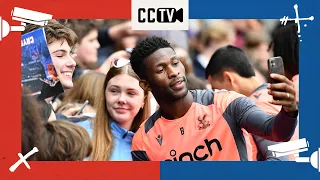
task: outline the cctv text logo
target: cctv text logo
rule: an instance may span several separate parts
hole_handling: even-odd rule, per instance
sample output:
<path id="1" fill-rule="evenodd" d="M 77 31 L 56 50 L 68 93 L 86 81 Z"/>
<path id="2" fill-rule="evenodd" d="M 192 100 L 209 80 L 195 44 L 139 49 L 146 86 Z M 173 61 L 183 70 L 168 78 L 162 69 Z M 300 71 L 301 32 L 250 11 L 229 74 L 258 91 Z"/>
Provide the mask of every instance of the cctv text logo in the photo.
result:
<path id="1" fill-rule="evenodd" d="M 163 0 L 159 1 L 153 0 L 132 0 L 132 8 L 131 13 L 132 21 L 132 30 L 188 30 L 189 22 L 189 0 Z"/>
<path id="2" fill-rule="evenodd" d="M 176 21 L 183 22 L 183 10 L 181 7 L 178 11 L 174 8 L 158 8 L 157 10 L 154 8 L 147 8 L 149 9 L 143 8 L 139 8 L 138 11 L 138 21 L 139 23 L 143 23 L 147 22 L 152 23 L 156 22 L 156 21 L 160 23 L 175 23 Z"/>

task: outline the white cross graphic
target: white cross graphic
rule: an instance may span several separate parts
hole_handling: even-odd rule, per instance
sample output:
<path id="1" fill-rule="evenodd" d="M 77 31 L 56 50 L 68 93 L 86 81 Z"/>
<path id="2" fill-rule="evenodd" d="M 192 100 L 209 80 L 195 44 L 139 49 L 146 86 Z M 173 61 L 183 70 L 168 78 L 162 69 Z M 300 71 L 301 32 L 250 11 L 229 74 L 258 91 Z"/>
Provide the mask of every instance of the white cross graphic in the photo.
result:
<path id="1" fill-rule="evenodd" d="M 11 172 L 14 172 L 17 167 L 22 163 L 24 163 L 27 168 L 30 169 L 30 167 L 26 160 L 28 158 L 32 155 L 37 152 L 39 152 L 38 148 L 36 147 L 33 148 L 33 149 L 24 156 L 20 153 L 18 153 L 19 158 L 20 158 L 16 163 L 12 165 L 9 169 Z"/>
<path id="2" fill-rule="evenodd" d="M 297 18 L 289 18 L 288 16 L 284 16 L 284 17 L 280 19 L 280 21 L 282 25 L 286 25 L 288 20 L 292 21 L 293 20 L 294 20 L 298 27 L 298 28 L 297 32 L 300 33 L 300 21 L 305 21 L 307 20 L 312 21 L 314 20 L 314 16 L 310 16 L 309 18 L 299 18 L 298 7 L 298 6 L 296 3 L 294 6 L 296 17 Z M 307 24 L 304 24 L 304 27 L 307 27 Z M 300 37 L 301 37 L 301 35 L 297 35 Z M 300 41 L 302 41 L 301 39 Z"/>

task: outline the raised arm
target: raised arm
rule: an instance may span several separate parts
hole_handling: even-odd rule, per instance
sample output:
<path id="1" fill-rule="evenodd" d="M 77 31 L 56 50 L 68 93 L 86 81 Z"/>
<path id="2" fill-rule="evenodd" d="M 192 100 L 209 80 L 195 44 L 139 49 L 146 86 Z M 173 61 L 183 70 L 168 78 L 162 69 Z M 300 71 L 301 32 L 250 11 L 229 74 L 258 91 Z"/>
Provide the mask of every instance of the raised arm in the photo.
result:
<path id="1" fill-rule="evenodd" d="M 280 81 L 282 83 L 268 85 L 269 92 L 274 98 L 280 100 L 273 100 L 269 103 L 280 105 L 282 105 L 281 111 L 275 116 L 266 113 L 255 105 L 253 101 L 246 97 L 238 95 L 234 92 L 228 92 L 224 95 L 220 95 L 216 96 L 215 103 L 223 109 L 240 127 L 245 128 L 248 132 L 259 136 L 266 139 L 273 141 L 287 141 L 290 139 L 294 132 L 297 122 L 298 109 L 295 100 L 295 91 L 293 87 L 292 82 L 288 80 L 285 76 L 277 75 L 273 74 L 271 77 Z"/>
<path id="2" fill-rule="evenodd" d="M 261 137 L 268 140 L 273 141 L 279 142 L 288 141 L 292 136 L 294 132 L 297 123 L 297 119 L 291 117 L 287 114 L 283 108 L 282 108 L 280 112 L 275 116 L 268 114 L 255 105 L 253 101 L 246 97 L 240 97 L 235 99 L 226 107 L 225 112 L 234 120 L 236 124 L 242 128 L 246 129 L 248 132 Z"/>

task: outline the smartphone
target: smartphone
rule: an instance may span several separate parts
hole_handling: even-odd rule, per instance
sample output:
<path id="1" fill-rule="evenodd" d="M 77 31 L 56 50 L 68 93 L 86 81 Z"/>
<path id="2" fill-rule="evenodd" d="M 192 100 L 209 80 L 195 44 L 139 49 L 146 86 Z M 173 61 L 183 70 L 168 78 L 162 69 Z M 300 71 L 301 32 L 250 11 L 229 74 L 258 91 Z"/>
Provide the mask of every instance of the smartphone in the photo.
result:
<path id="1" fill-rule="evenodd" d="M 272 84 L 280 83 L 281 82 L 270 77 L 270 74 L 276 74 L 285 75 L 284 70 L 283 60 L 282 57 L 278 56 L 280 57 L 273 57 L 269 59 L 268 60 L 268 69 L 269 79 L 269 83 Z M 274 98 L 274 100 L 279 100 L 276 98 Z"/>
<path id="2" fill-rule="evenodd" d="M 89 101 L 87 99 L 80 109 L 76 114 L 76 115 L 80 115 L 85 107 L 87 105 Z"/>
<path id="3" fill-rule="evenodd" d="M 270 78 L 270 74 L 274 73 L 276 74 L 285 75 L 284 70 L 283 60 L 280 56 L 278 57 L 273 57 L 269 59 L 268 60 L 269 79 L 269 82 L 272 84 L 279 83 L 279 81 L 272 78 Z"/>

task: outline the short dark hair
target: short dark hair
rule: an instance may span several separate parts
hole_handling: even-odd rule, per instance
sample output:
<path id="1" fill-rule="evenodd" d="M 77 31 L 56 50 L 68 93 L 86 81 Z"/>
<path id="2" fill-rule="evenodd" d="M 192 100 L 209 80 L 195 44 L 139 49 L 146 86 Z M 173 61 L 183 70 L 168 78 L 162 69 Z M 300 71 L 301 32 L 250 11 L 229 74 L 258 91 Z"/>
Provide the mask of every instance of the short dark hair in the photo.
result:
<path id="1" fill-rule="evenodd" d="M 59 20 L 62 24 L 74 31 L 78 37 L 78 42 L 81 43 L 82 39 L 90 33 L 90 31 L 94 30 L 98 30 L 99 29 L 99 25 L 97 21 L 96 20 L 84 19 L 65 19 L 63 20 Z M 62 22 L 63 21 L 65 22 Z"/>
<path id="2" fill-rule="evenodd" d="M 277 26 L 272 34 L 272 38 L 273 40 L 271 44 L 273 47 L 274 56 L 280 56 L 283 58 L 284 68 L 287 72 L 289 72 L 291 76 L 293 76 L 297 74 L 299 74 L 299 41 L 298 34 L 297 32 L 298 28 L 297 24 L 290 20 L 286 26 L 280 25 Z M 287 77 L 290 78 L 292 77 Z"/>
<path id="3" fill-rule="evenodd" d="M 223 76 L 220 76 L 223 71 L 228 69 L 233 71 L 240 75 L 242 77 L 248 78 L 256 75 L 255 74 L 253 67 L 250 63 L 249 59 L 245 53 L 239 48 L 229 45 L 218 49 L 212 56 L 208 65 L 205 71 L 205 75 L 207 79 L 209 75 L 213 76 L 217 76 L 219 78 Z"/>
<path id="4" fill-rule="evenodd" d="M 131 54 L 130 60 L 131 62 L 132 68 L 138 76 L 142 79 L 146 79 L 145 76 L 144 69 L 145 59 L 155 52 L 156 51 L 162 48 L 169 48 L 173 49 L 169 42 L 164 39 L 160 37 L 154 36 L 150 36 L 152 37 L 147 37 L 137 44 L 135 48 L 133 50 Z"/>

